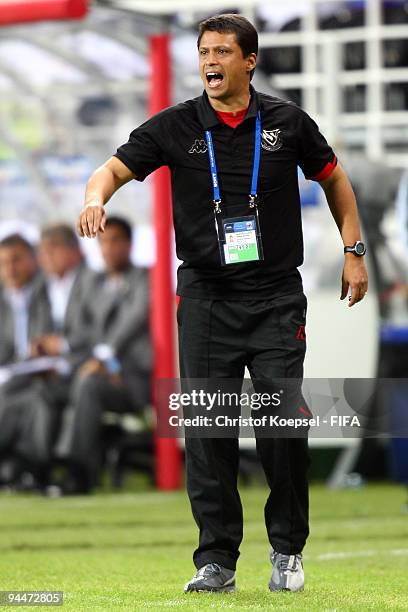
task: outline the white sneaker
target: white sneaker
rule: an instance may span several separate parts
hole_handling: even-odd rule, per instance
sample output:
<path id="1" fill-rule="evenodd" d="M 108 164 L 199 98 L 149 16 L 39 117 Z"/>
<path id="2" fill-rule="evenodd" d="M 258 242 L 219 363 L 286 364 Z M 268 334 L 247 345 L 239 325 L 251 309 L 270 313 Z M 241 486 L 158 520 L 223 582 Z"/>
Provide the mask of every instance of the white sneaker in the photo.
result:
<path id="1" fill-rule="evenodd" d="M 195 575 L 184 587 L 184 592 L 201 592 L 205 591 L 214 592 L 235 592 L 236 588 L 235 577 L 235 571 L 223 567 L 216 563 L 208 563 L 199 569 Z"/>
<path id="2" fill-rule="evenodd" d="M 302 558 L 302 554 L 286 555 L 272 550 L 270 557 L 273 567 L 271 578 L 269 582 L 269 589 L 272 591 L 293 591 L 291 592 L 303 591 L 304 587 L 304 574 Z"/>

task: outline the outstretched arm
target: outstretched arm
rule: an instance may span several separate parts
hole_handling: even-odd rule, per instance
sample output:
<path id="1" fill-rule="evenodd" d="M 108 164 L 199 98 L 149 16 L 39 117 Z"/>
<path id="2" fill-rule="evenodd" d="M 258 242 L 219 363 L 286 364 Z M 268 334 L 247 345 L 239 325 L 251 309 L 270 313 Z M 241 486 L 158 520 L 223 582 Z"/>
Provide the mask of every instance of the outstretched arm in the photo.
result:
<path id="1" fill-rule="evenodd" d="M 103 232 L 105 227 L 106 218 L 104 206 L 118 189 L 131 180 L 137 178 L 126 165 L 121 162 L 118 158 L 112 157 L 94 172 L 87 183 L 84 206 L 79 216 L 77 224 L 77 229 L 80 236 L 95 237 L 99 231 Z"/>
<path id="2" fill-rule="evenodd" d="M 349 180 L 342 167 L 338 164 L 330 177 L 320 182 L 325 194 L 330 209 L 341 235 L 344 245 L 353 245 L 357 240 L 361 240 L 359 217 L 355 196 Z M 368 283 L 368 276 L 363 257 L 358 257 L 351 253 L 346 253 L 342 277 L 341 299 L 346 298 L 349 288 L 351 289 L 351 297 L 348 306 L 352 306 L 363 299 L 367 291 Z"/>

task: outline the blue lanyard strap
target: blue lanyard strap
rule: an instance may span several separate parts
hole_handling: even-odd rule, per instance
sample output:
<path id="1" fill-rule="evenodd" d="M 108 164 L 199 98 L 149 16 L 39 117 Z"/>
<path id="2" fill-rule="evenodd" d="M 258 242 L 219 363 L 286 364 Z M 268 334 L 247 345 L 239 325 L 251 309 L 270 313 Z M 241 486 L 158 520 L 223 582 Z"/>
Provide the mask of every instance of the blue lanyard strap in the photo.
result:
<path id="1" fill-rule="evenodd" d="M 261 146 L 261 120 L 260 111 L 258 111 L 256 120 L 255 135 L 254 158 L 251 184 L 250 199 L 250 205 L 254 206 L 256 200 L 260 160 Z M 220 194 L 218 174 L 212 137 L 211 131 L 207 130 L 205 133 L 206 140 L 213 188 L 213 200 L 216 208 L 216 212 L 220 212 L 220 207 L 221 199 Z"/>
<path id="2" fill-rule="evenodd" d="M 207 143 L 207 147 L 210 166 L 212 183 L 213 185 L 213 195 L 214 205 L 221 202 L 217 168 L 214 149 L 213 144 L 211 131 L 207 130 L 205 133 Z"/>
<path id="3" fill-rule="evenodd" d="M 261 121 L 260 112 L 259 110 L 256 119 L 255 140 L 254 157 L 252 178 L 250 195 L 253 200 L 257 197 L 257 192 L 259 169 L 260 164 L 261 144 Z"/>

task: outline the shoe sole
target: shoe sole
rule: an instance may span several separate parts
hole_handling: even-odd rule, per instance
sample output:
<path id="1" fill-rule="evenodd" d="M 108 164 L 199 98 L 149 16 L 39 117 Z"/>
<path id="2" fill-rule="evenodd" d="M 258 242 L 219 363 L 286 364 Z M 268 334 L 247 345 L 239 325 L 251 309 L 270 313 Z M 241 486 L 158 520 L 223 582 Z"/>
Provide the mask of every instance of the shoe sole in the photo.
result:
<path id="1" fill-rule="evenodd" d="M 300 592 L 304 591 L 304 587 L 303 586 L 298 589 L 294 590 L 287 588 L 275 588 L 270 586 L 272 585 L 268 585 L 271 592 Z"/>
<path id="2" fill-rule="evenodd" d="M 186 591 L 183 592 L 185 593 L 194 593 L 192 592 L 201 593 L 232 593 L 237 591 L 236 586 L 227 586 L 225 587 L 209 589 L 190 589 Z"/>

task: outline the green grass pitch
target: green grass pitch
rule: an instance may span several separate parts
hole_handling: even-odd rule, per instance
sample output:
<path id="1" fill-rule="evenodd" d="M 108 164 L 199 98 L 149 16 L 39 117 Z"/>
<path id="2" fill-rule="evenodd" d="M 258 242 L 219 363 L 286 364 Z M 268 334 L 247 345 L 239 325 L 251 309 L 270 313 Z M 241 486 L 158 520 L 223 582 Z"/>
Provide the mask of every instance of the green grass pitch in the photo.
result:
<path id="1" fill-rule="evenodd" d="M 245 517 L 245 534 L 237 575 L 238 592 L 234 594 L 183 594 L 182 587 L 193 573 L 191 554 L 196 544 L 197 534 L 185 492 L 167 493 L 151 491 L 112 494 L 103 493 L 87 497 L 48 499 L 31 496 L 0 495 L 1 522 L 0 590 L 63 590 L 65 595 L 62 611 L 137 610 L 269 610 L 311 612 L 408 610 L 408 515 L 400 511 L 407 496 L 403 488 L 389 485 L 373 485 L 357 490 L 330 491 L 320 485 L 311 487 L 311 535 L 304 553 L 306 587 L 303 593 L 269 593 L 267 583 L 270 576 L 269 549 L 263 523 L 263 506 L 267 490 L 260 487 L 242 489 Z M 1 609 L 32 610 L 37 608 L 5 606 Z"/>

